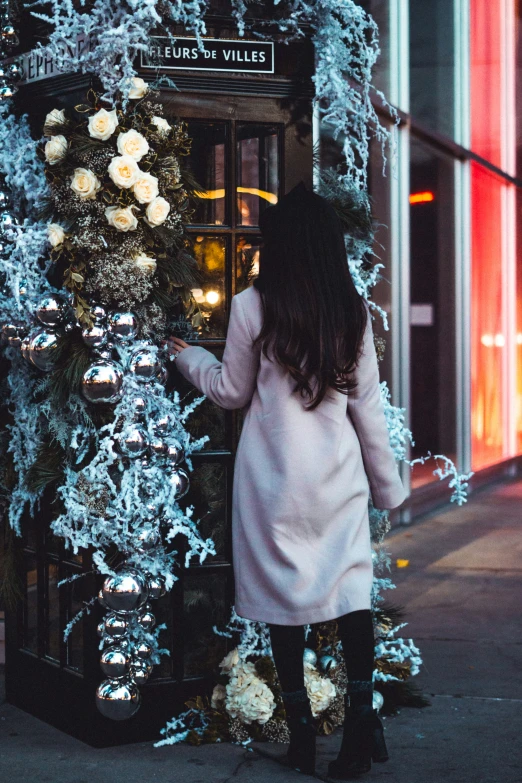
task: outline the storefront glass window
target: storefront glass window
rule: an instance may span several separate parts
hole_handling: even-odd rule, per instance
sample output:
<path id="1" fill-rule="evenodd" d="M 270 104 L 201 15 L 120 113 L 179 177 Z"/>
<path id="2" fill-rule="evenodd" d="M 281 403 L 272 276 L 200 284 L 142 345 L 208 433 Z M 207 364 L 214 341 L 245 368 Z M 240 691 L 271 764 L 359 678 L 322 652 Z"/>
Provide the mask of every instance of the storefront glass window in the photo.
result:
<path id="1" fill-rule="evenodd" d="M 410 240 L 411 244 L 410 293 L 410 423 L 415 443 L 412 447 L 412 458 L 441 453 L 454 460 L 456 456 L 456 405 L 455 338 L 454 177 L 454 162 L 413 137 L 411 147 Z M 432 459 L 423 464 L 417 463 L 412 470 L 412 488 L 439 479 L 432 474 L 435 466 Z"/>
<path id="2" fill-rule="evenodd" d="M 390 78 L 390 0 L 361 0 L 357 3 L 365 9 L 372 17 L 378 26 L 379 44 L 381 51 L 373 72 L 373 83 L 376 89 L 383 91 L 386 96 L 389 92 Z"/>
<path id="3" fill-rule="evenodd" d="M 504 420 L 503 399 L 503 355 L 505 343 L 502 320 L 502 261 L 503 257 L 502 224 L 503 191 L 506 187 L 504 182 L 479 164 L 472 163 L 472 259 L 471 282 L 471 357 L 472 369 L 471 390 L 472 470 L 478 470 L 503 458 L 503 424 Z"/>
<path id="4" fill-rule="evenodd" d="M 247 288 L 251 285 L 254 279 L 259 273 L 260 237 L 244 236 L 240 236 L 237 241 L 236 282 L 236 292 L 238 293 Z"/>
<path id="5" fill-rule="evenodd" d="M 277 203 L 279 188 L 279 144 L 277 127 L 264 124 L 238 123 L 236 127 L 237 141 L 237 224 L 244 226 L 259 226 L 259 216 L 266 207 Z"/>
<path id="6" fill-rule="evenodd" d="M 209 331 L 204 332 L 202 336 L 215 338 L 224 337 L 226 332 L 225 270 L 226 266 L 226 241 L 224 237 L 203 235 L 194 235 L 193 254 L 202 275 L 201 287 L 192 289 L 193 296 L 200 307 L 208 325 Z"/>
<path id="7" fill-rule="evenodd" d="M 491 2 L 491 0 L 472 0 L 470 25 L 471 35 L 471 147 L 474 152 L 497 166 L 502 168 L 502 158 L 503 106 L 505 83 L 502 58 L 505 52 L 505 2 Z"/>
<path id="8" fill-rule="evenodd" d="M 410 0 L 409 7 L 410 35 L 410 110 L 413 118 L 428 128 L 451 137 L 454 133 L 454 82 L 455 50 L 453 16 L 453 0 Z"/>
<path id="9" fill-rule="evenodd" d="M 221 225 L 228 222 L 226 214 L 226 189 L 225 185 L 227 158 L 227 127 L 225 123 L 216 122 L 206 123 L 193 121 L 188 124 L 188 131 L 192 139 L 191 153 L 189 159 L 189 165 L 191 173 L 199 188 L 200 200 L 197 206 L 192 220 L 194 224 Z"/>

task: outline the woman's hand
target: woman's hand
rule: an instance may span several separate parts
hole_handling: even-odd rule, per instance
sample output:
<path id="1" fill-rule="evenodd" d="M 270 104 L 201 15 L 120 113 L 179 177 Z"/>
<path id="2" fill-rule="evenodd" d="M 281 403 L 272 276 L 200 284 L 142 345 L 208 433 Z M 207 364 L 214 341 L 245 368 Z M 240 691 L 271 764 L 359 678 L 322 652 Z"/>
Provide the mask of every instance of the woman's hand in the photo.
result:
<path id="1" fill-rule="evenodd" d="M 174 336 L 170 336 L 167 341 L 167 349 L 169 354 L 174 355 L 174 359 L 184 349 L 190 347 L 187 343 L 180 338 Z"/>

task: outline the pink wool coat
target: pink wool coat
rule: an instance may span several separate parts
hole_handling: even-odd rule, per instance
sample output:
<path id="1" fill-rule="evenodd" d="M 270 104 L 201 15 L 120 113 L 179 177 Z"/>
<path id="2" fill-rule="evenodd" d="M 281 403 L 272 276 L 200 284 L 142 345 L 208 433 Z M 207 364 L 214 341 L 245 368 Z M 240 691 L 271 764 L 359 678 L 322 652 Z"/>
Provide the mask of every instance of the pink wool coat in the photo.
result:
<path id="1" fill-rule="evenodd" d="M 363 350 L 356 372 L 359 387 L 348 397 L 333 389 L 315 410 L 306 412 L 301 396 L 293 392 L 294 381 L 276 362 L 270 362 L 253 342 L 262 327 L 262 307 L 260 293 L 253 286 L 233 297 L 225 350 L 222 363 L 201 346 L 191 346 L 181 351 L 175 362 L 183 375 L 217 405 L 229 409 L 244 408 L 246 413 L 235 462 L 232 517 L 233 557 L 237 613 L 244 618 L 277 624 L 300 625 L 331 620 L 351 611 L 369 608 L 373 573 L 368 514 L 369 490 L 376 508 L 389 509 L 399 506 L 406 496 L 390 444 L 379 388 L 379 374 L 370 315 L 364 337 Z"/>

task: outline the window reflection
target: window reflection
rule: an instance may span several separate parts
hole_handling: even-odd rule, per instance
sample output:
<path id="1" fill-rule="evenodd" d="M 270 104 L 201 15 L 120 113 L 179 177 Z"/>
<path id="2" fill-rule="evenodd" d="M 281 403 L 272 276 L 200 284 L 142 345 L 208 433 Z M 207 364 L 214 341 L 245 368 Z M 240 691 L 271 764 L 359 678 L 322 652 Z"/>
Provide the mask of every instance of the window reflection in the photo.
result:
<path id="1" fill-rule="evenodd" d="M 194 237 L 193 253 L 202 275 L 201 287 L 192 289 L 192 294 L 199 305 L 208 328 L 203 331 L 202 337 L 224 337 L 226 329 L 225 306 L 225 275 L 226 253 L 226 241 L 224 237 L 199 235 Z"/>
<path id="2" fill-rule="evenodd" d="M 429 128 L 453 137 L 454 133 L 454 79 L 455 53 L 453 28 L 454 24 L 453 0 L 432 0 L 428 3 L 424 0 L 410 0 L 409 8 L 410 30 L 410 96 L 411 112 L 414 117 Z"/>
<path id="3" fill-rule="evenodd" d="M 196 573 L 189 570 L 184 577 L 184 609 L 185 677 L 203 676 L 215 672 L 226 652 L 227 642 L 225 638 L 214 633 L 213 626 L 223 629 L 228 619 L 229 606 L 226 594 L 226 583 L 221 573 Z"/>
<path id="4" fill-rule="evenodd" d="M 260 215 L 267 206 L 277 203 L 279 190 L 278 127 L 270 125 L 245 123 L 237 125 L 237 225 L 252 226 L 258 225 Z"/>
<path id="5" fill-rule="evenodd" d="M 191 153 L 189 159 L 189 164 L 191 172 L 198 185 L 201 186 L 200 199 L 195 211 L 193 222 L 199 224 L 220 225 L 226 223 L 226 187 L 225 183 L 226 163 L 226 123 L 212 123 L 188 122 L 188 132 L 192 139 Z"/>
<path id="6" fill-rule="evenodd" d="M 47 569 L 47 607 L 46 605 L 47 617 L 46 650 L 47 656 L 55 660 L 60 660 L 60 641 L 61 635 L 59 617 L 59 609 L 60 605 L 59 598 L 59 589 L 57 585 L 59 580 L 58 573 L 58 565 L 54 564 L 48 564 Z"/>
<path id="7" fill-rule="evenodd" d="M 242 236 L 238 238 L 236 253 L 237 253 L 236 278 L 236 293 L 239 293 L 250 286 L 259 273 L 260 238 L 255 237 Z"/>
<path id="8" fill-rule="evenodd" d="M 412 458 L 423 456 L 429 451 L 433 454 L 443 453 L 454 461 L 456 456 L 455 321 L 454 199 L 453 190 L 454 164 L 452 160 L 437 154 L 430 148 L 416 139 L 411 140 L 411 195 L 432 193 L 431 200 L 410 198 L 411 237 L 411 303 L 410 307 L 411 371 L 411 402 L 410 406 L 411 426 L 415 443 L 412 447 Z M 427 460 L 425 464 L 416 464 L 411 472 L 412 488 L 438 479 L 432 474 L 435 467 L 433 460 Z"/>
<path id="9" fill-rule="evenodd" d="M 36 559 L 33 555 L 25 554 L 24 559 L 25 583 L 25 599 L 23 647 L 28 650 L 35 653 L 37 652 L 38 612 L 38 597 L 37 568 Z"/>

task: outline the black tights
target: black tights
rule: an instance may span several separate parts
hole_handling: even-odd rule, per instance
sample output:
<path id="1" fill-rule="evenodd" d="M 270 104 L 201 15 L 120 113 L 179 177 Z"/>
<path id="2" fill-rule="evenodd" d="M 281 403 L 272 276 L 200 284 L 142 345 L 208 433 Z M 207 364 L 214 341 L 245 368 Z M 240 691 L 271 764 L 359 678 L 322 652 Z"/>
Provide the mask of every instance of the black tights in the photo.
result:
<path id="1" fill-rule="evenodd" d="M 358 610 L 337 618 L 339 632 L 348 678 L 348 690 L 351 705 L 364 704 L 372 704 L 372 680 L 374 665 L 374 637 L 371 610 Z M 303 654 L 305 647 L 304 626 L 269 625 L 273 656 L 282 690 L 286 694 L 303 692 L 304 686 Z"/>

